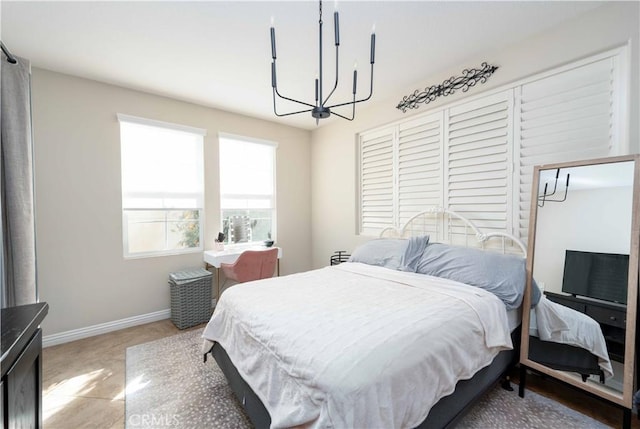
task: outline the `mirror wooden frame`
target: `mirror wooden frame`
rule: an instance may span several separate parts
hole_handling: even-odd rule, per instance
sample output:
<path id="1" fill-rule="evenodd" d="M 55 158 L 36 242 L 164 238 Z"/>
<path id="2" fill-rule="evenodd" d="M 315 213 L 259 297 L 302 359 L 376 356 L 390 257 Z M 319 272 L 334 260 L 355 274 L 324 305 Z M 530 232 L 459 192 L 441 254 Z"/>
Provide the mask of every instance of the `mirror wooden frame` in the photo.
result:
<path id="1" fill-rule="evenodd" d="M 523 303 L 522 330 L 522 338 L 520 359 L 521 373 L 528 368 L 550 376 L 602 398 L 627 409 L 631 409 L 633 404 L 635 366 L 636 330 L 636 321 L 638 297 L 638 269 L 640 238 L 640 155 L 628 155 L 607 158 L 542 165 L 534 167 L 531 201 L 531 212 L 529 222 L 528 249 L 526 268 L 527 279 L 525 292 Z M 625 340 L 623 390 L 619 395 L 594 383 L 586 383 L 568 373 L 551 368 L 529 359 L 529 337 L 530 315 L 532 283 L 535 252 L 536 224 L 538 209 L 538 187 L 541 171 L 605 164 L 634 161 L 633 178 L 633 194 L 629 257 L 629 267 L 627 299 L 627 314 Z"/>

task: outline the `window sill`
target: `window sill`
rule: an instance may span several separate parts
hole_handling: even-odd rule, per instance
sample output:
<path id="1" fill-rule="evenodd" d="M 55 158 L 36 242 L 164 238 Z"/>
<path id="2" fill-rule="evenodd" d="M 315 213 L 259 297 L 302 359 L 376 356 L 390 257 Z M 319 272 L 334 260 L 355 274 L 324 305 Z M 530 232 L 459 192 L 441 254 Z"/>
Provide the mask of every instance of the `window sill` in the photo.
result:
<path id="1" fill-rule="evenodd" d="M 140 253 L 129 255 L 123 255 L 124 260 L 141 259 L 152 258 L 156 257 L 175 256 L 185 255 L 197 253 L 201 253 L 205 250 L 202 246 L 197 248 L 184 249 L 176 250 L 165 251 L 151 252 Z"/>

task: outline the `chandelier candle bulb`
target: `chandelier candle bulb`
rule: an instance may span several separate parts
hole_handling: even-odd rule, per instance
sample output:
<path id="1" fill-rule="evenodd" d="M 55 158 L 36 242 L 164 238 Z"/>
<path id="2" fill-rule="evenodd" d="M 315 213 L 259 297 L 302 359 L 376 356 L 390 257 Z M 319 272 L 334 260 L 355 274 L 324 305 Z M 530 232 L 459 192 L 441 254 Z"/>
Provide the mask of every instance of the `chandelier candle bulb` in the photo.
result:
<path id="1" fill-rule="evenodd" d="M 275 30 L 273 26 L 270 29 L 271 43 L 272 57 L 275 61 L 276 57 L 276 53 L 275 36 Z"/>
<path id="2" fill-rule="evenodd" d="M 272 88 L 276 88 L 276 76 L 275 61 L 273 61 L 271 66 L 272 82 Z"/>
<path id="3" fill-rule="evenodd" d="M 357 80 L 357 68 L 356 70 L 354 66 L 353 77 L 353 92 L 354 96 L 356 94 Z"/>
<path id="4" fill-rule="evenodd" d="M 339 38 L 339 15 L 337 11 L 335 12 L 334 13 L 334 20 L 335 40 L 335 45 L 338 46 L 339 46 L 340 43 Z"/>
<path id="5" fill-rule="evenodd" d="M 371 36 L 371 46 L 370 63 L 373 64 L 374 64 L 375 60 L 375 33 L 372 33 Z"/>

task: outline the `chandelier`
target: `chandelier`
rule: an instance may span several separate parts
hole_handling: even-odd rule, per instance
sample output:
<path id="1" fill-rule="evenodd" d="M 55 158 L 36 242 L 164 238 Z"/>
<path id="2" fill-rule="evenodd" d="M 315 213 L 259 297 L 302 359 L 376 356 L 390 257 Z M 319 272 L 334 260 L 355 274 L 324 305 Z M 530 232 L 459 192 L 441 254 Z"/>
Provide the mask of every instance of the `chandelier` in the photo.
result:
<path id="1" fill-rule="evenodd" d="M 352 91 L 353 99 L 350 101 L 328 105 L 329 100 L 334 93 L 338 85 L 338 54 L 340 42 L 339 35 L 339 15 L 337 11 L 334 12 L 334 26 L 336 61 L 335 80 L 332 89 L 327 97 L 323 99 L 323 57 L 322 53 L 323 41 L 322 1 L 319 2 L 319 68 L 318 74 L 315 80 L 315 104 L 313 104 L 287 97 L 281 94 L 278 89 L 276 75 L 276 54 L 275 31 L 273 24 L 270 29 L 272 58 L 271 70 L 271 74 L 273 97 L 273 106 L 275 115 L 280 117 L 293 115 L 301 113 L 311 112 L 312 117 L 316 118 L 316 124 L 318 124 L 320 119 L 328 118 L 332 113 L 337 116 L 350 121 L 354 119 L 355 115 L 355 104 L 371 99 L 373 89 L 373 69 L 375 57 L 375 31 L 371 34 L 370 57 L 371 75 L 370 90 L 369 94 L 366 98 L 356 99 L 357 79 L 357 70 L 354 66 L 353 77 L 353 84 Z M 285 113 L 278 113 L 276 106 L 276 100 L 278 98 L 299 104 L 307 107 L 302 110 Z M 331 111 L 331 109 L 338 107 L 348 106 L 352 106 L 351 118 Z"/>

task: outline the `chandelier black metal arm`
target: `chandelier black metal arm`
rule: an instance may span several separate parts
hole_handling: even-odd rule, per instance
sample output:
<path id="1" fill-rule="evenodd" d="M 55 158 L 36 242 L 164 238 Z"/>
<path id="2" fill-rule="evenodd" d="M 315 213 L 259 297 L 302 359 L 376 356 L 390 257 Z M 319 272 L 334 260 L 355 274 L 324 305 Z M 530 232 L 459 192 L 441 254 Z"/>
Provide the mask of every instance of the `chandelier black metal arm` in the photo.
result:
<path id="1" fill-rule="evenodd" d="M 335 52 L 336 57 L 335 78 L 333 87 L 327 97 L 323 99 L 323 61 L 322 54 L 323 40 L 322 33 L 323 29 L 322 12 L 322 1 L 319 1 L 319 19 L 318 23 L 319 27 L 318 31 L 319 35 L 319 67 L 318 76 L 315 80 L 315 104 L 313 104 L 282 95 L 278 90 L 276 68 L 276 54 L 275 31 L 273 25 L 270 30 L 272 57 L 271 72 L 274 114 L 279 117 L 288 116 L 301 113 L 311 112 L 312 117 L 316 118 L 316 124 L 321 119 L 328 118 L 332 113 L 339 117 L 350 121 L 355 118 L 355 104 L 369 100 L 373 92 L 373 67 L 375 60 L 375 33 L 371 33 L 371 54 L 370 58 L 371 70 L 371 74 L 370 91 L 368 96 L 358 100 L 356 98 L 357 80 L 357 70 L 354 69 L 353 78 L 353 100 L 346 102 L 338 103 L 328 106 L 326 105 L 338 87 L 339 81 L 339 15 L 337 11 L 334 12 Z M 310 108 L 286 113 L 278 113 L 277 108 L 277 98 L 309 107 Z M 331 111 L 331 108 L 347 106 L 352 105 L 351 118 Z"/>
<path id="2" fill-rule="evenodd" d="M 331 108 L 344 106 L 346 105 L 358 103 L 362 102 L 367 101 L 372 97 L 373 91 L 373 63 L 371 63 L 371 73 L 370 90 L 369 94 L 366 98 L 358 99 L 360 100 L 355 100 L 355 91 L 353 92 L 354 96 L 354 101 L 336 104 L 329 106 L 326 108 Z"/>
<path id="3" fill-rule="evenodd" d="M 373 91 L 373 62 L 371 65 L 371 78 L 370 91 L 369 95 L 365 98 L 358 100 L 356 98 L 355 87 L 353 94 L 353 101 L 328 106 L 327 109 L 331 109 L 335 107 L 339 107 L 348 105 L 352 105 L 352 110 L 351 117 L 347 117 L 342 115 L 335 112 L 330 112 L 337 116 L 346 120 L 351 121 L 355 118 L 355 105 L 360 102 L 366 101 L 370 99 L 372 95 Z"/>
<path id="4" fill-rule="evenodd" d="M 285 97 L 280 96 L 277 92 L 276 88 L 273 88 L 274 95 L 273 98 L 273 104 L 274 112 L 276 116 L 281 117 L 288 116 L 301 113 L 311 112 L 315 107 L 315 106 L 309 104 Z M 296 102 L 307 105 L 312 106 L 313 108 L 285 113 L 278 113 L 276 107 L 276 94 L 282 98 L 286 100 L 290 100 L 291 101 Z"/>
<path id="5" fill-rule="evenodd" d="M 337 88 L 338 84 L 339 76 L 339 65 L 338 67 L 339 61 L 339 57 L 338 53 L 339 49 L 339 45 L 337 43 L 336 46 L 336 50 L 335 61 L 336 65 L 335 70 L 335 79 L 334 86 L 329 94 L 326 98 L 322 103 L 322 105 L 326 104 Z"/>
<path id="6" fill-rule="evenodd" d="M 352 112 L 351 117 L 347 117 L 342 115 L 335 112 L 330 112 L 333 114 L 337 116 L 346 120 L 351 121 L 355 118 L 355 101 L 352 103 L 345 103 L 347 104 L 351 104 L 352 106 Z"/>
<path id="7" fill-rule="evenodd" d="M 297 114 L 311 112 L 318 106 L 312 105 L 308 103 L 283 96 L 277 91 L 277 86 L 273 86 L 274 98 L 273 96 L 274 115 L 281 117 Z M 312 107 L 311 108 L 287 113 L 278 113 L 276 105 L 276 95 L 282 99 L 301 104 Z M 327 109 L 349 105 L 353 106 L 351 118 L 342 115 L 335 112 L 330 112 L 333 114 L 344 119 L 351 121 L 355 118 L 355 104 L 364 101 L 366 101 L 371 98 L 373 86 L 371 82 L 371 87 L 370 94 L 365 98 L 359 100 L 355 100 L 355 93 L 353 101 L 346 102 L 324 107 Z M 335 86 L 325 103 L 337 87 L 337 82 Z"/>
<path id="8" fill-rule="evenodd" d="M 276 79 L 276 70 L 275 45 L 272 45 L 272 49 L 274 53 L 273 61 L 271 64 L 271 86 L 273 89 L 273 110 L 276 116 L 286 116 L 293 115 L 299 113 L 309 112 L 316 106 L 312 104 L 306 103 L 303 101 L 299 101 L 289 97 L 284 96 L 278 92 L 278 85 Z M 293 101 L 291 102 L 302 104 L 311 107 L 311 109 L 288 113 L 283 114 L 279 114 L 276 111 L 276 95 L 284 100 Z"/>
<path id="9" fill-rule="evenodd" d="M 16 64 L 17 62 L 16 58 L 15 58 L 9 50 L 4 44 L 4 43 L 0 41 L 0 48 L 5 55 L 8 62 L 12 64 Z"/>
<path id="10" fill-rule="evenodd" d="M 566 179 L 564 197 L 557 199 L 553 199 L 549 198 L 556 194 L 560 172 L 559 167 L 556 172 L 555 180 L 553 190 L 548 194 L 548 187 L 549 183 L 545 182 L 543 194 L 538 196 L 538 206 L 543 208 L 546 202 L 563 202 L 567 200 L 568 191 L 570 180 L 570 174 L 567 172 Z"/>

